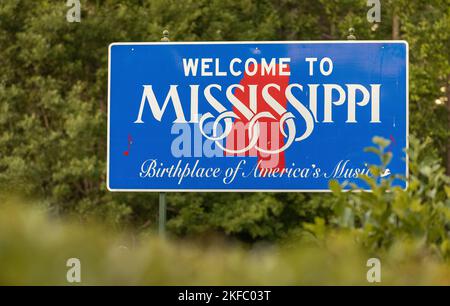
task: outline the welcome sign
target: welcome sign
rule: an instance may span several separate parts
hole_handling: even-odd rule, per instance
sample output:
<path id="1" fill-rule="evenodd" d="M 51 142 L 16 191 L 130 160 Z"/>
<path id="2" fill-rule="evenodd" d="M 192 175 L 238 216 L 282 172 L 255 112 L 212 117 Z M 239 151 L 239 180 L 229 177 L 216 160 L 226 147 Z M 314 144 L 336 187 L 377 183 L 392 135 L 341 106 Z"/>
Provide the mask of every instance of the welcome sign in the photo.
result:
<path id="1" fill-rule="evenodd" d="M 403 151 L 407 146 L 408 122 L 408 47 L 406 42 L 393 42 L 349 41 L 345 42 L 283 42 L 113 43 L 109 49 L 108 186 L 111 191 L 328 191 L 329 180 L 350 181 L 364 188 L 369 188 L 357 177 L 361 174 L 371 175 L 369 165 L 379 163 L 377 156 L 364 152 L 364 148 L 372 145 L 373 136 L 379 136 L 392 140 L 388 148 L 394 155 L 384 176 L 396 174 L 407 176 L 407 157 Z M 406 182 L 396 179 L 395 184 L 405 188 Z"/>

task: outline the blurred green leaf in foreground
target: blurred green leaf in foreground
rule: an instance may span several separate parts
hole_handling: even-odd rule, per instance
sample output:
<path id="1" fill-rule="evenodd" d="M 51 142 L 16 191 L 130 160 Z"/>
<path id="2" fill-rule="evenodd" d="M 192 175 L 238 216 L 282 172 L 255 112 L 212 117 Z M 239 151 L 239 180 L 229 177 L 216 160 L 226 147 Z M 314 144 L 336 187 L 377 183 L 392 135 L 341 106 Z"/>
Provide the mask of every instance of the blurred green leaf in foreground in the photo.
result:
<path id="1" fill-rule="evenodd" d="M 78 258 L 81 263 L 81 285 L 96 284 L 127 285 L 279 285 L 340 284 L 353 284 L 370 285 L 366 280 L 366 260 L 375 255 L 382 260 L 382 284 L 450 284 L 450 266 L 427 249 L 421 240 L 410 240 L 394 241 L 390 247 L 377 254 L 368 254 L 355 243 L 352 236 L 344 233 L 328 233 L 322 245 L 311 244 L 308 239 L 282 244 L 276 248 L 264 246 L 249 248 L 234 245 L 220 244 L 198 246 L 184 241 L 163 241 L 151 236 L 132 239 L 126 234 L 113 234 L 100 226 L 81 226 L 71 222 L 51 219 L 44 211 L 37 208 L 4 201 L 0 208 L 0 285 L 19 285 L 23 284 L 46 285 L 51 284 L 70 285 L 66 280 L 66 261 L 70 258 Z"/>

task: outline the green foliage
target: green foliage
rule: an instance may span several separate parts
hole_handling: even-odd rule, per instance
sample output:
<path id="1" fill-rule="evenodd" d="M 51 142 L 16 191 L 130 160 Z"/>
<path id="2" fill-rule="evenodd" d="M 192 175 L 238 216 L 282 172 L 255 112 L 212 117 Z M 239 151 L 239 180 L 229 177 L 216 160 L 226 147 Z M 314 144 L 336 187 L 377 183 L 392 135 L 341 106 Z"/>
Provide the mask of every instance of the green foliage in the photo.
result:
<path id="1" fill-rule="evenodd" d="M 81 226 L 77 223 L 56 221 L 49 218 L 42 209 L 21 206 L 17 201 L 6 204 L 4 198 L 0 207 L 0 261 L 2 265 L 0 272 L 0 285 L 72 285 L 66 281 L 66 275 L 69 269 L 65 264 L 70 257 L 80 259 L 81 277 L 81 285 L 293 285 L 370 285 L 366 280 L 367 267 L 366 262 L 372 256 L 354 244 L 350 236 L 343 235 L 329 236 L 326 240 L 326 248 L 303 245 L 296 242 L 294 246 L 274 248 L 260 246 L 250 249 L 246 249 L 238 245 L 214 244 L 199 246 L 194 243 L 167 240 L 162 241 L 153 236 L 137 237 L 123 231 L 120 235 L 98 225 Z M 382 271 L 381 280 L 383 285 L 450 285 L 450 267 L 431 254 L 418 243 L 414 241 L 407 242 L 397 241 L 390 249 L 377 255 L 382 262 Z"/>
<path id="2" fill-rule="evenodd" d="M 288 231 L 298 227 L 299 222 L 312 220 L 314 215 L 322 215 L 328 211 L 323 209 L 314 201 L 309 200 L 305 195 L 299 194 L 253 193 L 249 194 L 233 193 L 221 193 L 219 197 L 215 194 L 192 194 L 188 195 L 180 194 L 173 194 L 169 196 L 169 203 L 178 209 L 178 214 L 171 219 L 168 226 L 176 233 L 182 235 L 190 235 L 204 233 L 223 232 L 229 235 L 234 235 L 245 241 L 252 241 L 260 239 L 273 240 L 285 236 Z"/>
<path id="3" fill-rule="evenodd" d="M 318 219 L 312 224 L 306 224 L 305 229 L 311 231 L 318 238 L 326 237 L 328 232 L 336 230 L 347 232 L 352 235 L 357 242 L 372 252 L 391 247 L 395 241 L 412 239 L 421 243 L 430 250 L 442 257 L 450 258 L 450 178 L 444 175 L 444 171 L 434 155 L 424 154 L 431 141 L 421 142 L 414 137 L 410 138 L 411 149 L 407 151 L 410 159 L 410 175 L 408 179 L 409 185 L 406 190 L 392 186 L 392 181 L 399 178 L 395 175 L 387 178 L 380 177 L 387 167 L 391 158 L 391 153 L 384 151 L 389 144 L 389 140 L 377 137 L 372 140 L 376 146 L 368 148 L 368 151 L 373 152 L 379 156 L 381 165 L 371 167 L 372 176 L 360 176 L 372 188 L 372 192 L 366 192 L 353 186 L 351 192 L 344 192 L 345 182 L 342 187 L 335 181 L 330 181 L 330 187 L 333 191 L 334 197 L 330 199 L 330 204 L 334 212 L 325 219 Z"/>
<path id="4" fill-rule="evenodd" d="M 82 1 L 82 22 L 73 24 L 66 22 L 66 1 L 46 0 L 0 1 L 0 177 L 0 189 L 4 192 L 19 193 L 45 200 L 55 214 L 73 214 L 82 220 L 101 217 L 111 225 L 120 228 L 129 224 L 141 230 L 156 227 L 157 194 L 112 194 L 105 189 L 107 70 L 107 46 L 113 41 L 159 41 L 163 29 L 169 29 L 173 41 L 214 40 L 291 40 L 346 39 L 348 27 L 355 27 L 357 39 L 392 39 L 392 16 L 400 17 L 400 38 L 408 40 L 410 47 L 410 130 L 423 144 L 427 136 L 432 139 L 421 154 L 432 157 L 427 166 L 414 173 L 414 159 L 412 155 L 410 192 L 395 191 L 388 195 L 383 194 L 384 187 L 370 195 L 352 195 L 355 208 L 353 215 L 346 215 L 348 210 L 333 206 L 334 195 L 286 194 L 169 194 L 169 227 L 177 236 L 219 232 L 248 241 L 279 239 L 293 234 L 318 217 L 338 227 L 337 218 L 358 225 L 366 220 L 358 211 L 367 211 L 371 200 L 382 210 L 385 202 L 375 203 L 379 199 L 393 198 L 387 203 L 400 206 L 413 199 L 420 199 L 421 212 L 403 212 L 412 218 L 440 205 L 443 195 L 441 178 L 433 186 L 440 160 L 433 152 L 443 157 L 449 135 L 446 108 L 433 102 L 444 94 L 440 90 L 450 75 L 449 52 L 450 0 L 414 1 L 382 1 L 382 22 L 376 26 L 366 21 L 367 1 L 249 0 L 136 0 L 116 1 L 110 0 Z M 426 238 L 442 246 L 435 236 L 443 236 L 433 230 Z M 400 225 L 406 231 L 408 220 Z"/>

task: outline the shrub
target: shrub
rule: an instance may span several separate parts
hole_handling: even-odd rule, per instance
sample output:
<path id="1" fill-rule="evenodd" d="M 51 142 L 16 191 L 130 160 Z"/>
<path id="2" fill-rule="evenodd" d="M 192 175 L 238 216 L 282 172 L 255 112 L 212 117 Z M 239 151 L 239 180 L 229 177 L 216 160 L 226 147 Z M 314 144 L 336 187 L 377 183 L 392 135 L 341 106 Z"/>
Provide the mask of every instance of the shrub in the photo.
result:
<path id="1" fill-rule="evenodd" d="M 380 156 L 381 165 L 371 167 L 372 176 L 362 175 L 361 177 L 371 188 L 373 192 L 366 192 L 346 182 L 341 185 L 335 181 L 330 181 L 330 187 L 333 191 L 334 196 L 329 198 L 329 205 L 334 212 L 324 218 L 316 218 L 314 223 L 305 224 L 305 229 L 315 234 L 317 238 L 325 237 L 326 232 L 335 230 L 349 232 L 357 242 L 372 252 L 391 247 L 395 241 L 403 241 L 410 240 L 419 241 L 437 255 L 448 258 L 450 254 L 450 179 L 445 175 L 438 158 L 432 154 L 424 154 L 425 150 L 429 145 L 430 139 L 422 142 L 413 137 L 410 138 L 409 163 L 409 185 L 406 191 L 392 185 L 394 179 L 406 179 L 395 175 L 385 178 L 379 176 L 385 171 L 392 157 L 390 152 L 385 152 L 390 141 L 379 137 L 374 137 L 373 141 L 375 146 L 366 149 Z M 345 192 L 342 188 L 351 186 L 351 192 Z"/>

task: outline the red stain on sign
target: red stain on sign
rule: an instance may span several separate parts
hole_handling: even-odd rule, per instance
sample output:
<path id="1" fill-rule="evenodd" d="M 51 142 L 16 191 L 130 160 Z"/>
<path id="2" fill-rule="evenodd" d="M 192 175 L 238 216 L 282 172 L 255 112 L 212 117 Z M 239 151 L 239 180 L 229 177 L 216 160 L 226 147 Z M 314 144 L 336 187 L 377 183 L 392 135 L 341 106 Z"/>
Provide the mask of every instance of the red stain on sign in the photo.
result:
<path id="1" fill-rule="evenodd" d="M 123 155 L 128 156 L 129 156 L 132 142 L 133 140 L 131 136 L 132 135 L 128 135 L 128 146 L 127 150 L 123 152 Z"/>
<path id="2" fill-rule="evenodd" d="M 392 151 L 392 147 L 396 145 L 396 141 L 394 137 L 392 136 L 394 135 L 390 135 L 391 144 L 388 149 L 388 152 L 391 152 Z"/>

